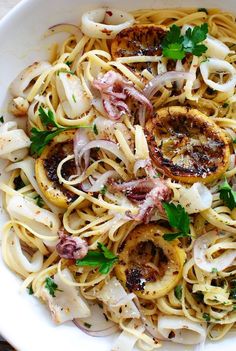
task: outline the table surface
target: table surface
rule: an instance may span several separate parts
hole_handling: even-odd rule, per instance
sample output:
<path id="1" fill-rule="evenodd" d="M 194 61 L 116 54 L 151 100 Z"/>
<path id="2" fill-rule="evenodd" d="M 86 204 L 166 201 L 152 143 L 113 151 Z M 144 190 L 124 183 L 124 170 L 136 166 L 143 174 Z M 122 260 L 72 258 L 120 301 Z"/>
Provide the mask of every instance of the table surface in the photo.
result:
<path id="1" fill-rule="evenodd" d="M 19 2 L 21 1 L 19 0 L 0 0 L 0 19 L 13 7 Z M 13 351 L 13 348 L 5 341 L 4 340 L 0 334 L 0 351 Z"/>

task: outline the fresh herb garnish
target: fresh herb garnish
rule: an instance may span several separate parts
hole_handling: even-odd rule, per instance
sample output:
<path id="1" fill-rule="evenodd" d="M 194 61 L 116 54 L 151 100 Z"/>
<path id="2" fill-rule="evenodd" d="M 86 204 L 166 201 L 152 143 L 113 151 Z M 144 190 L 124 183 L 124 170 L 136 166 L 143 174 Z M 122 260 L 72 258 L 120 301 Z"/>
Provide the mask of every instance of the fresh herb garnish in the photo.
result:
<path id="1" fill-rule="evenodd" d="M 66 65 L 71 66 L 73 62 L 71 61 L 66 61 L 65 63 Z"/>
<path id="2" fill-rule="evenodd" d="M 223 108 L 227 108 L 229 105 L 230 104 L 225 102 L 222 106 Z"/>
<path id="3" fill-rule="evenodd" d="M 204 320 L 205 318 L 206 322 L 210 322 L 210 318 L 211 319 L 209 314 L 207 313 L 203 313 L 202 317 L 203 317 Z"/>
<path id="4" fill-rule="evenodd" d="M 81 126 L 65 127 L 57 123 L 54 114 L 51 110 L 47 110 L 43 108 L 40 105 L 39 111 L 39 115 L 41 120 L 44 125 L 52 129 L 50 130 L 40 130 L 36 128 L 32 128 L 31 131 L 31 142 L 32 142 L 30 147 L 31 151 L 32 154 L 41 155 L 41 154 L 48 143 L 55 137 L 62 132 L 68 130 L 81 128 L 85 128 L 88 126 Z"/>
<path id="5" fill-rule="evenodd" d="M 38 195 L 34 198 L 36 201 L 37 206 L 42 207 L 43 207 L 45 203 L 41 196 L 39 195 Z"/>
<path id="6" fill-rule="evenodd" d="M 0 123 L 4 123 L 5 121 L 4 122 L 4 117 L 2 115 L 0 118 Z"/>
<path id="7" fill-rule="evenodd" d="M 217 268 L 212 268 L 211 274 L 212 273 L 218 273 L 218 272 Z"/>
<path id="8" fill-rule="evenodd" d="M 175 297 L 179 300 L 183 299 L 182 298 L 182 285 L 177 285 L 174 290 Z"/>
<path id="9" fill-rule="evenodd" d="M 228 208 L 232 210 L 233 209 L 236 207 L 236 193 L 229 184 L 225 178 L 224 183 L 219 186 L 220 198 L 228 207 Z"/>
<path id="10" fill-rule="evenodd" d="M 93 124 L 93 131 L 95 135 L 98 135 L 98 131 L 97 126 L 96 124 Z"/>
<path id="11" fill-rule="evenodd" d="M 193 28 L 188 28 L 185 34 L 181 36 L 181 31 L 180 27 L 176 25 L 172 25 L 169 31 L 162 42 L 163 56 L 176 60 L 181 60 L 185 57 L 186 53 L 191 53 L 196 56 L 200 56 L 207 51 L 207 47 L 203 44 L 200 44 L 206 39 L 208 31 L 208 26 L 206 22 L 200 26 L 196 26 Z"/>
<path id="12" fill-rule="evenodd" d="M 49 294 L 53 297 L 55 297 L 55 291 L 59 291 L 62 292 L 62 290 L 58 289 L 58 285 L 54 282 L 54 280 L 49 277 L 47 277 L 45 281 L 45 287 L 49 292 Z"/>
<path id="13" fill-rule="evenodd" d="M 204 300 L 204 294 L 200 291 L 199 291 L 195 293 L 194 292 L 194 296 L 197 302 L 203 302 Z"/>
<path id="14" fill-rule="evenodd" d="M 88 251 L 88 253 L 84 258 L 80 260 L 76 260 L 76 265 L 79 266 L 87 266 L 98 267 L 101 274 L 107 274 L 111 269 L 113 265 L 117 262 L 118 258 L 118 257 L 111 252 L 104 244 L 100 243 L 98 243 L 98 250 L 94 251 L 92 250 Z"/>
<path id="15" fill-rule="evenodd" d="M 32 285 L 28 286 L 30 287 L 27 287 L 29 295 L 33 295 L 34 293 L 33 288 L 32 290 Z"/>
<path id="16" fill-rule="evenodd" d="M 15 177 L 13 182 L 14 184 L 14 188 L 15 190 L 19 190 L 25 186 L 25 184 L 22 179 L 20 175 L 16 177 L 16 179 Z"/>
<path id="17" fill-rule="evenodd" d="M 105 185 L 101 188 L 100 193 L 103 195 L 105 195 L 107 191 L 107 186 Z"/>
<path id="18" fill-rule="evenodd" d="M 231 280 L 230 284 L 231 288 L 230 293 L 230 299 L 236 300 L 236 280 L 234 279 L 232 280 Z"/>
<path id="19" fill-rule="evenodd" d="M 72 98 L 75 103 L 76 103 L 76 99 L 74 94 L 72 94 Z"/>
<path id="20" fill-rule="evenodd" d="M 75 72 L 68 70 L 61 68 L 63 69 L 58 70 L 56 74 L 57 74 L 58 77 L 60 73 L 66 73 L 71 75 L 75 75 Z"/>
<path id="21" fill-rule="evenodd" d="M 171 241 L 177 238 L 185 237 L 190 236 L 190 222 L 189 217 L 184 208 L 179 204 L 176 206 L 172 203 L 163 203 L 163 206 L 165 210 L 169 222 L 171 226 L 179 230 L 178 231 L 177 233 L 171 233 L 162 235 L 164 239 L 168 241 Z"/>
<path id="22" fill-rule="evenodd" d="M 208 14 L 208 10 L 205 8 L 198 8 L 198 12 L 206 12 L 204 13 Z"/>
<path id="23" fill-rule="evenodd" d="M 88 328 L 91 328 L 92 325 L 86 322 L 84 322 L 84 326 Z"/>
<path id="24" fill-rule="evenodd" d="M 232 311 L 235 311 L 236 309 L 236 305 L 234 305 Z"/>

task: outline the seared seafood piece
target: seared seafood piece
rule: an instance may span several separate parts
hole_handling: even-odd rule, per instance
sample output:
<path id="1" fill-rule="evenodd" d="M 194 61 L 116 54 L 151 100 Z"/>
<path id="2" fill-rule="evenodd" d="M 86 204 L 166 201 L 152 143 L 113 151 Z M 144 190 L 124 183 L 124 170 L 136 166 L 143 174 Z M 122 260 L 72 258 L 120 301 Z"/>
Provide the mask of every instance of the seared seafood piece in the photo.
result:
<path id="1" fill-rule="evenodd" d="M 35 169 L 36 179 L 42 192 L 48 200 L 57 206 L 63 208 L 67 208 L 71 202 L 72 202 L 78 197 L 74 194 L 69 191 L 61 184 L 59 182 L 57 174 L 57 169 L 58 165 L 65 157 L 69 155 L 73 155 L 73 141 L 75 130 L 70 130 L 61 133 L 53 139 L 51 143 L 46 146 L 42 154 L 36 161 Z M 76 166 L 74 160 L 70 160 L 63 165 L 62 170 L 62 175 L 66 180 L 72 175 L 76 175 Z"/>
<path id="2" fill-rule="evenodd" d="M 162 52 L 161 43 L 163 39 L 166 34 L 167 28 L 161 25 L 147 24 L 143 25 L 135 25 L 126 29 L 122 30 L 112 41 L 111 48 L 111 53 L 114 60 L 120 57 L 139 56 L 159 56 Z M 150 62 L 146 62 L 142 63 L 134 63 L 129 65 L 139 71 L 151 66 Z"/>
<path id="3" fill-rule="evenodd" d="M 115 272 L 118 278 L 128 290 L 133 292 L 138 296 L 144 299 L 155 299 L 165 295 L 177 285 L 182 275 L 182 270 L 185 259 L 185 251 L 178 246 L 179 242 L 178 240 L 170 242 L 163 239 L 163 234 L 171 231 L 156 224 L 148 224 L 146 225 L 140 225 L 133 230 L 119 249 L 119 261 L 115 268 Z"/>
<path id="4" fill-rule="evenodd" d="M 208 183 L 213 181 L 218 178 L 227 170 L 229 163 L 230 150 L 228 138 L 221 128 L 216 125 L 214 121 L 196 109 L 192 109 L 187 107 L 172 106 L 158 110 L 155 117 L 147 121 L 146 126 L 146 133 L 151 157 L 158 170 L 167 176 L 179 181 L 186 183 L 193 183 L 197 182 Z"/>

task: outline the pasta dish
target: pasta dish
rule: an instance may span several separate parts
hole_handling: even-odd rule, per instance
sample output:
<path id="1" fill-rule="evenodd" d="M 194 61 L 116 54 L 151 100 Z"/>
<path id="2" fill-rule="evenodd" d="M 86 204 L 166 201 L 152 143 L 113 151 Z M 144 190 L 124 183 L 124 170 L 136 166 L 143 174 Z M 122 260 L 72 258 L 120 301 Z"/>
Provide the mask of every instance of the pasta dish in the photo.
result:
<path id="1" fill-rule="evenodd" d="M 52 45 L 48 61 L 38 61 L 25 68 L 10 85 L 9 116 L 0 117 L 0 157 L 5 160 L 8 181 L 0 184 L 3 197 L 3 205 L 9 217 L 1 231 L 1 248 L 4 261 L 9 268 L 23 279 L 21 290 L 27 290 L 46 305 L 55 323 L 71 321 L 84 332 L 92 336 L 107 336 L 119 332 L 112 351 L 132 351 L 135 346 L 145 351 L 159 349 L 166 341 L 195 346 L 196 350 L 203 347 L 206 339 L 219 340 L 235 328 L 236 318 L 236 54 L 236 18 L 233 14 L 214 9 L 145 9 L 129 13 L 117 9 L 99 8 L 83 14 L 79 26 L 67 23 L 57 24 L 48 29 L 45 37 L 66 32 L 66 37 Z"/>

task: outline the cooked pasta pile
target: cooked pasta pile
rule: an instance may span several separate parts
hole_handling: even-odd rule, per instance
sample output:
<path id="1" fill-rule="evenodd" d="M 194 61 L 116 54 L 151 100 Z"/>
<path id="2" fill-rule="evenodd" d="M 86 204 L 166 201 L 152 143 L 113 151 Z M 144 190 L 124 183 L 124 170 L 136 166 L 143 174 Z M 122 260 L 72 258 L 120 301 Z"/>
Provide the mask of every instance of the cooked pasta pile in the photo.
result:
<path id="1" fill-rule="evenodd" d="M 83 15 L 81 25 L 59 24 L 48 29 L 46 36 L 61 32 L 68 32 L 68 37 L 60 44 L 53 45 L 49 62 L 35 62 L 20 73 L 10 86 L 12 97 L 9 107 L 12 116 L 27 118 L 26 129 L 19 129 L 17 119 L 2 123 L 0 127 L 0 156 L 8 161 L 9 182 L 0 186 L 4 196 L 4 205 L 10 219 L 4 226 L 2 232 L 2 255 L 7 266 L 24 280 L 22 287 L 47 304 L 55 322 L 60 323 L 73 320 L 78 327 L 92 336 L 105 336 L 119 330 L 121 333 L 111 350 L 132 350 L 135 344 L 144 350 L 153 350 L 160 347 L 163 341 L 194 345 L 203 344 L 207 337 L 213 340 L 222 339 L 236 324 L 236 194 L 235 189 L 236 155 L 236 24 L 234 15 L 215 9 L 186 9 L 137 10 L 130 14 L 114 9 L 97 9 Z"/>

